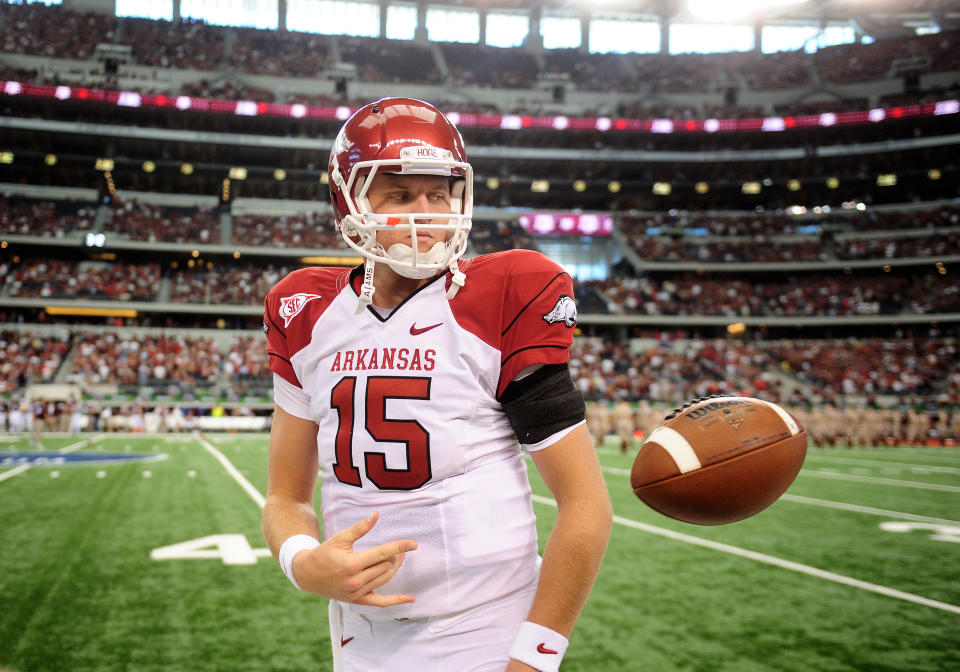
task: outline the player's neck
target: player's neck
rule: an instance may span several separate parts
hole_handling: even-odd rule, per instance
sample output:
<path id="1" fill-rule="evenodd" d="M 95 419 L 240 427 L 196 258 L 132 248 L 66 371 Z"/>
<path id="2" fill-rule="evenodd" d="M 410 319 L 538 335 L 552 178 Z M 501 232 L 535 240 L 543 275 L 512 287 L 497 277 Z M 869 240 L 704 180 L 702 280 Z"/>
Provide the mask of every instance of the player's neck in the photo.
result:
<path id="1" fill-rule="evenodd" d="M 391 268 L 385 264 L 378 264 L 375 270 L 374 281 L 375 290 L 372 302 L 375 307 L 390 309 L 395 308 L 417 290 L 430 282 L 434 278 L 414 279 L 399 275 Z"/>

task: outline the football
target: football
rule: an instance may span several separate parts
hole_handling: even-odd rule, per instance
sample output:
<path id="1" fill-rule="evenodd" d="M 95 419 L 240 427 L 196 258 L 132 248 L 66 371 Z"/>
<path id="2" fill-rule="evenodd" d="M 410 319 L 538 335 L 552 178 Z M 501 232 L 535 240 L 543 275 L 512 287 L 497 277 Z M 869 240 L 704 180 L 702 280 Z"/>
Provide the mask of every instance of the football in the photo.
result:
<path id="1" fill-rule="evenodd" d="M 794 480 L 804 461 L 807 444 L 806 430 L 788 412 L 776 404 L 755 398 L 736 396 L 712 396 L 688 402 L 666 417 L 664 422 L 653 430 L 642 445 L 631 470 L 631 484 L 637 497 L 659 513 L 685 522 L 703 525 L 717 525 L 739 521 L 762 511 L 782 495 Z"/>

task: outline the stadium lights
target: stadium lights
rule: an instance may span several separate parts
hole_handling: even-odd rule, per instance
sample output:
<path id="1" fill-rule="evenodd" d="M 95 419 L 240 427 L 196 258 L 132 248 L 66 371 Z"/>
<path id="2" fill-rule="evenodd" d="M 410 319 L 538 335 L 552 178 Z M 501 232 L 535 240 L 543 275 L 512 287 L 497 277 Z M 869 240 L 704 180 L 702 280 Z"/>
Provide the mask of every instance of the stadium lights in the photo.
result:
<path id="1" fill-rule="evenodd" d="M 576 180 L 573 184 L 573 188 L 575 192 L 581 193 L 585 191 L 587 187 L 585 180 Z"/>
<path id="2" fill-rule="evenodd" d="M 334 265 L 339 266 L 356 266 L 363 262 L 363 257 L 347 256 L 307 256 L 300 258 L 300 263 L 309 265 L 330 266 Z"/>
<path id="3" fill-rule="evenodd" d="M 652 192 L 657 195 L 669 195 L 672 191 L 672 187 L 670 183 L 666 182 L 655 182 L 652 188 Z"/>
<path id="4" fill-rule="evenodd" d="M 500 185 L 499 179 L 495 177 L 487 178 L 486 184 L 487 190 L 495 190 L 499 189 Z"/>
<path id="5" fill-rule="evenodd" d="M 876 181 L 877 186 L 896 186 L 897 182 L 897 178 L 896 174 L 881 174 L 877 176 Z"/>
<path id="6" fill-rule="evenodd" d="M 320 184 L 327 185 L 329 184 L 329 173 L 326 171 L 322 171 L 319 180 Z"/>
<path id="7" fill-rule="evenodd" d="M 14 152 L 4 151 L 0 153 L 0 164 L 12 164 L 14 161 Z"/>
<path id="8" fill-rule="evenodd" d="M 273 176 L 275 180 L 280 181 L 284 181 L 287 176 L 286 170 L 278 168 L 273 172 Z"/>
<path id="9" fill-rule="evenodd" d="M 113 182 L 112 174 L 110 170 L 105 170 L 103 174 L 106 184 L 107 190 L 111 196 L 115 196 L 116 191 L 114 181 Z"/>
<path id="10" fill-rule="evenodd" d="M 709 192 L 709 185 L 705 182 L 698 182 L 695 186 L 695 191 L 699 194 L 705 194 Z"/>
<path id="11" fill-rule="evenodd" d="M 234 259 L 239 259 L 241 256 L 241 252 L 239 251 L 234 251 L 232 256 L 233 256 Z"/>
<path id="12" fill-rule="evenodd" d="M 942 178 L 942 173 L 939 169 L 933 168 L 928 171 L 927 175 L 928 179 L 933 180 L 938 180 Z"/>
<path id="13" fill-rule="evenodd" d="M 54 306 L 47 306 L 43 309 L 47 315 L 70 316 L 118 317 L 123 318 L 136 318 L 138 315 L 138 311 L 134 309 L 120 308 L 102 308 L 80 307 Z"/>
<path id="14" fill-rule="evenodd" d="M 607 186 L 609 193 L 619 193 L 622 187 L 621 183 L 618 181 L 610 181 Z"/>
<path id="15" fill-rule="evenodd" d="M 102 171 L 106 172 L 114 170 L 115 166 L 115 163 L 113 159 L 103 158 L 98 158 L 95 163 L 95 170 Z"/>
<path id="16" fill-rule="evenodd" d="M 183 163 L 180 168 L 181 173 L 186 176 L 193 174 L 194 168 L 192 164 L 188 163 Z"/>
<path id="17" fill-rule="evenodd" d="M 759 194 L 761 191 L 761 186 L 760 182 L 756 181 L 749 181 L 743 183 L 741 189 L 742 193 L 747 194 Z"/>
<path id="18" fill-rule="evenodd" d="M 148 173 L 153 173 L 156 168 L 156 164 L 152 161 L 143 161 L 142 168 L 143 172 Z"/>
<path id="19" fill-rule="evenodd" d="M 58 161 L 58 157 L 54 154 L 47 154 L 44 159 L 44 164 L 51 167 L 56 165 Z"/>
<path id="20" fill-rule="evenodd" d="M 793 191 L 795 192 L 800 190 L 802 186 L 800 180 L 796 179 L 792 179 L 787 182 L 787 187 L 789 191 Z"/>
<path id="21" fill-rule="evenodd" d="M 832 189 L 837 189 L 839 186 L 839 182 L 838 178 L 834 177 L 829 177 L 826 181 L 827 188 Z"/>
<path id="22" fill-rule="evenodd" d="M 545 193 L 549 191 L 550 185 L 549 180 L 532 180 L 530 188 L 532 192 L 541 193 Z"/>
<path id="23" fill-rule="evenodd" d="M 744 334 L 746 330 L 746 326 L 744 322 L 737 322 L 728 325 L 727 328 L 728 333 L 732 336 L 738 336 Z"/>
<path id="24" fill-rule="evenodd" d="M 229 171 L 228 175 L 230 179 L 243 180 L 247 179 L 248 172 L 246 168 L 240 167 L 231 167 Z"/>

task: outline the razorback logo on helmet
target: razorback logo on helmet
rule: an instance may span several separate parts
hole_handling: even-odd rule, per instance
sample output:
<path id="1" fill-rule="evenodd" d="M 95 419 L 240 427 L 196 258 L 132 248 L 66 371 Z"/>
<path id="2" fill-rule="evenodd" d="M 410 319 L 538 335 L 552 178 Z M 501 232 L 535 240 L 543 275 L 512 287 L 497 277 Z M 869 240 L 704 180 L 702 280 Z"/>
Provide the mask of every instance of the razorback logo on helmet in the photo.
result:
<path id="1" fill-rule="evenodd" d="M 575 301 L 570 295 L 561 295 L 552 310 L 541 317 L 550 324 L 562 322 L 568 327 L 572 327 L 576 324 L 577 312 Z"/>
<path id="2" fill-rule="evenodd" d="M 287 297 L 281 297 L 280 304 L 279 316 L 284 319 L 284 328 L 288 327 L 293 318 L 302 311 L 306 304 L 315 299 L 321 298 L 320 295 L 305 293 L 297 293 Z"/>

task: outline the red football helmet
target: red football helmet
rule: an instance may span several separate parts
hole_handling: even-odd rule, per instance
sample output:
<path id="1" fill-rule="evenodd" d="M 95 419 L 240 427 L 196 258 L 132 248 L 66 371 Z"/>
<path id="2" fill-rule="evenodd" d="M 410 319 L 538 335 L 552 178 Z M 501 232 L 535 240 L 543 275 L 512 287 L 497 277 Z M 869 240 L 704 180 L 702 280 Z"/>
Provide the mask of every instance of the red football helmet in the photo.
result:
<path id="1" fill-rule="evenodd" d="M 329 166 L 329 186 L 338 229 L 348 245 L 366 258 L 369 292 L 362 292 L 361 297 L 372 295 L 372 268 L 376 262 L 388 263 L 398 274 L 414 278 L 427 278 L 447 268 L 453 273 L 452 295 L 465 279 L 456 264 L 466 251 L 468 235 L 472 225 L 473 175 L 459 131 L 438 109 L 426 102 L 408 98 L 385 98 L 360 108 L 343 125 L 331 150 Z M 407 175 L 439 175 L 451 177 L 451 214 L 426 213 L 382 214 L 371 212 L 366 194 L 377 172 Z M 447 239 L 425 253 L 402 245 L 384 249 L 376 240 L 377 230 L 409 229 L 413 241 L 418 227 L 447 230 Z"/>

